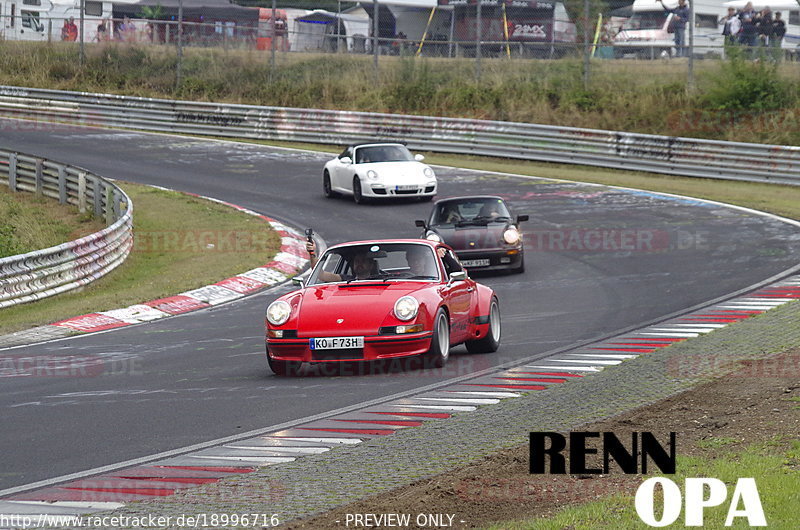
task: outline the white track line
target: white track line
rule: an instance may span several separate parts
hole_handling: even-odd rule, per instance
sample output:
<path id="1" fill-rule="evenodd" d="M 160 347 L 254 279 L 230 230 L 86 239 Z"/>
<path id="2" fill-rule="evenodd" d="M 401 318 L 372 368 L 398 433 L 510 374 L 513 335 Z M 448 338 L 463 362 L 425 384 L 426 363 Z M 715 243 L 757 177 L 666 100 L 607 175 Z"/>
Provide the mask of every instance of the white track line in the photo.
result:
<path id="1" fill-rule="evenodd" d="M 290 437 L 272 436 L 263 438 L 268 439 L 273 439 L 304 442 L 334 444 L 347 444 L 354 445 L 362 442 L 364 440 L 357 438 L 332 438 L 310 437 Z"/>
<path id="2" fill-rule="evenodd" d="M 525 368 L 542 369 L 546 370 L 567 371 L 584 371 L 599 372 L 603 370 L 603 367 L 583 366 L 557 366 L 531 365 L 527 365 L 523 367 Z"/>

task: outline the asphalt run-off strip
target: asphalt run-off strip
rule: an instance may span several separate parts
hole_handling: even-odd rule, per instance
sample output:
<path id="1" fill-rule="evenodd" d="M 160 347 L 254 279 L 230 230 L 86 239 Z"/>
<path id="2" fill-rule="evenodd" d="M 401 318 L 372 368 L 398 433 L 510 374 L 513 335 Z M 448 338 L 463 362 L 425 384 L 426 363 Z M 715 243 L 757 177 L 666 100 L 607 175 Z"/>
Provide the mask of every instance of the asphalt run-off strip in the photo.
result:
<path id="1" fill-rule="evenodd" d="M 789 344 L 800 344 L 800 303 L 789 304 L 800 297 L 800 275 L 794 275 L 741 295 L 649 325 L 538 359 L 462 377 L 424 390 L 308 420 L 246 438 L 239 438 L 181 453 L 177 452 L 136 465 L 83 477 L 37 489 L 0 492 L 0 515 L 58 515 L 99 513 L 133 517 L 155 514 L 174 517 L 202 513 L 230 513 L 233 505 L 239 513 L 276 514 L 281 522 L 308 516 L 448 470 L 492 451 L 524 443 L 529 430 L 564 430 L 673 395 L 715 374 L 734 371 L 736 361 L 778 354 Z M 770 377 L 777 370 L 800 373 L 798 364 L 753 371 L 752 377 Z"/>
<path id="2" fill-rule="evenodd" d="M 70 318 L 47 325 L 0 336 L 0 348 L 5 348 L 63 338 L 68 336 L 95 333 L 133 325 L 200 310 L 239 299 L 286 282 L 305 268 L 308 263 L 305 238 L 296 228 L 288 226 L 262 214 L 228 202 L 191 193 L 181 192 L 185 194 L 218 203 L 264 220 L 275 230 L 281 239 L 281 247 L 272 260 L 264 265 L 212 284 L 164 298 L 145 302 L 118 309 L 95 312 Z M 158 186 L 151 186 L 166 191 L 175 191 Z"/>

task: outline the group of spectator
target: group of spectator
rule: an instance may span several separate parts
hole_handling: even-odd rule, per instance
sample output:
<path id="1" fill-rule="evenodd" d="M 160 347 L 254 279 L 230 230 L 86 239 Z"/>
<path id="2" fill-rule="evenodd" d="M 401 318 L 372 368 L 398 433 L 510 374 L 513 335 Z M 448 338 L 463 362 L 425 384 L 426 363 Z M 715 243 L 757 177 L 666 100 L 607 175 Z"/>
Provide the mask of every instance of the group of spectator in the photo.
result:
<path id="1" fill-rule="evenodd" d="M 729 6 L 727 15 L 721 19 L 719 23 L 724 23 L 724 28 L 722 33 L 725 37 L 727 45 L 743 45 L 751 47 L 762 46 L 780 50 L 782 41 L 786 31 L 786 27 L 780 11 L 773 15 L 769 7 L 766 7 L 759 12 L 753 8 L 752 2 L 748 2 L 743 9 L 737 12 L 735 8 Z"/>
<path id="2" fill-rule="evenodd" d="M 752 2 L 748 2 L 742 10 L 738 11 L 733 7 L 728 7 L 728 14 L 719 20 L 717 24 L 724 24 L 722 33 L 725 37 L 726 45 L 744 45 L 752 48 L 758 46 L 770 47 L 776 50 L 774 57 L 779 56 L 782 40 L 786 32 L 786 27 L 780 12 L 772 13 L 768 6 L 759 12 L 754 9 Z M 685 41 L 685 28 L 690 16 L 690 10 L 685 0 L 679 0 L 678 6 L 672 9 L 667 8 L 661 0 L 656 0 L 662 4 L 663 9 L 674 16 L 669 25 L 669 31 L 673 33 L 677 57 L 686 56 L 688 52 Z"/>
<path id="3" fill-rule="evenodd" d="M 133 42 L 137 41 L 139 30 L 129 17 L 125 17 L 121 23 L 115 25 L 111 19 L 101 20 L 97 27 L 94 39 L 97 42 L 105 42 L 113 40 L 125 42 Z M 69 41 L 73 42 L 77 40 L 79 31 L 73 16 L 69 18 L 65 20 L 61 30 L 61 37 L 62 41 Z M 148 22 L 145 27 L 143 38 L 149 41 L 153 41 L 153 24 Z"/>

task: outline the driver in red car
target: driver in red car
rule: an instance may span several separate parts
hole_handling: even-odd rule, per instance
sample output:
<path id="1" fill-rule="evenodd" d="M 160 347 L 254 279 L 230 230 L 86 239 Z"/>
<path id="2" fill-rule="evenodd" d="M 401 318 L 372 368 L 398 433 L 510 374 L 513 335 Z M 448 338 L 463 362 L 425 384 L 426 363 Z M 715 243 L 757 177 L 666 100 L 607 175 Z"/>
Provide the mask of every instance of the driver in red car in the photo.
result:
<path id="1" fill-rule="evenodd" d="M 368 255 L 364 252 L 353 256 L 351 266 L 354 275 L 341 275 L 325 271 L 320 271 L 318 278 L 325 282 L 333 282 L 346 281 L 356 279 L 368 279 L 378 274 L 378 266 L 376 260 Z M 312 241 L 306 242 L 306 248 L 310 256 L 311 269 L 313 269 L 318 261 L 316 250 L 316 244 Z"/>

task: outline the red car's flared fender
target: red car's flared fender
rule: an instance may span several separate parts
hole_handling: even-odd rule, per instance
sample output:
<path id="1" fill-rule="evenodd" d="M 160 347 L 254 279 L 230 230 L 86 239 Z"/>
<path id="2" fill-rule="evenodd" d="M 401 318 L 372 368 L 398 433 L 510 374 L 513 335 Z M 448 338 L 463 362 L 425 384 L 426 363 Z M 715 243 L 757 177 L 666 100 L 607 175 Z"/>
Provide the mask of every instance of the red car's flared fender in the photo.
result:
<path id="1" fill-rule="evenodd" d="M 489 314 L 491 301 L 494 295 L 494 291 L 489 287 L 479 283 L 476 283 L 476 300 L 474 312 L 472 316 L 475 317 L 488 316 Z"/>

